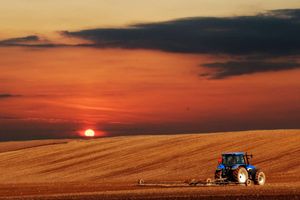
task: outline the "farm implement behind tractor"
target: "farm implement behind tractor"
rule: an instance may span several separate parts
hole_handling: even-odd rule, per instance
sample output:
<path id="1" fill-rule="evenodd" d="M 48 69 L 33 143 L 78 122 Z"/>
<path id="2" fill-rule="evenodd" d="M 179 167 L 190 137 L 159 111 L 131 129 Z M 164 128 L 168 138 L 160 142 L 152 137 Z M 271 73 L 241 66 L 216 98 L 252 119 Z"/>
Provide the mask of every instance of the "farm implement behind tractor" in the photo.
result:
<path id="1" fill-rule="evenodd" d="M 181 182 L 180 181 L 176 182 L 146 182 L 142 179 L 139 180 L 138 183 L 139 186 L 147 186 L 170 187 L 178 187 L 201 186 L 211 186 L 234 185 L 243 185 L 250 186 L 253 182 L 257 185 L 264 185 L 266 178 L 264 172 L 254 166 L 250 164 L 250 160 L 253 156 L 246 153 L 240 152 L 233 152 L 231 153 L 226 153 L 222 154 L 222 158 L 219 159 L 217 168 L 215 172 L 215 179 L 211 179 L 209 178 L 204 181 L 201 181 L 193 179 L 189 181 Z"/>

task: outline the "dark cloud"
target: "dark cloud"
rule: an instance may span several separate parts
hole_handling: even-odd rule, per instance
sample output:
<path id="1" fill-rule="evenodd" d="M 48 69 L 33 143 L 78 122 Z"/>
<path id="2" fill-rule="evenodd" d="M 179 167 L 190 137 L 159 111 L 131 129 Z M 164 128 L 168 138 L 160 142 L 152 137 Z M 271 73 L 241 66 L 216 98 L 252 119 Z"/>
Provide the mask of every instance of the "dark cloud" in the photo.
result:
<path id="1" fill-rule="evenodd" d="M 39 37 L 35 35 L 32 35 L 28 36 L 15 38 L 11 38 L 4 40 L 0 40 L 0 47 L 18 46 L 25 47 L 39 47 L 43 48 L 56 47 L 66 46 L 68 45 L 60 44 L 53 44 L 47 40 L 42 39 Z"/>
<path id="2" fill-rule="evenodd" d="M 92 29 L 72 32 L 64 31 L 64 35 L 86 39 L 92 41 L 91 46 L 102 48 L 109 47 L 118 47 L 132 49 L 140 48 L 147 49 L 155 49 L 172 52 L 195 53 L 222 54 L 232 54 L 236 55 L 253 54 L 260 54 L 283 55 L 298 54 L 300 51 L 300 9 L 294 9 L 290 10 L 277 10 L 253 16 L 223 17 L 201 17 L 180 19 L 166 22 L 154 23 L 136 24 L 126 28 L 106 28 Z"/>
<path id="3" fill-rule="evenodd" d="M 161 50 L 170 52 L 193 53 L 222 54 L 244 55 L 255 54 L 262 54 L 275 56 L 294 55 L 299 54 L 300 50 L 300 15 L 300 9 L 285 9 L 281 10 L 275 10 L 264 13 L 251 16 L 221 17 L 200 17 L 186 18 L 163 22 L 153 23 L 135 24 L 125 28 L 104 28 L 90 29 L 72 32 L 63 30 L 62 34 L 66 36 L 79 38 L 88 40 L 92 43 L 74 45 L 58 44 L 53 44 L 40 38 L 35 35 L 17 38 L 13 38 L 0 41 L 0 46 L 22 46 L 45 47 L 78 46 L 82 46 L 104 48 L 113 47 L 133 49 L 150 49 Z"/>
<path id="4" fill-rule="evenodd" d="M 227 62 L 222 62 L 208 63 L 201 66 L 203 66 L 211 69 L 218 70 L 211 73 L 201 74 L 201 76 L 207 76 L 214 79 L 220 79 L 232 76 L 242 75 L 247 74 L 251 74 L 261 72 L 277 71 L 291 69 L 300 68 L 300 64 L 299 63 L 290 61 L 286 62 L 279 62 L 257 61 L 229 61 Z"/>
<path id="5" fill-rule="evenodd" d="M 38 36 L 34 35 L 32 35 L 24 37 L 12 38 L 4 40 L 2 40 L 0 41 L 0 45 L 16 45 L 25 43 L 30 42 L 36 42 L 40 40 Z"/>
<path id="6" fill-rule="evenodd" d="M 0 46 L 15 46 L 38 47 L 61 47 L 68 46 L 106 48 L 149 49 L 171 52 L 218 55 L 227 55 L 239 59 L 228 62 L 218 62 L 201 65 L 210 69 L 216 69 L 216 74 L 201 74 L 204 76 L 217 79 L 246 74 L 251 74 L 261 72 L 293 69 L 299 67 L 298 63 L 291 59 L 292 56 L 298 56 L 300 53 L 300 9 L 282 9 L 280 10 L 274 10 L 252 16 L 220 17 L 200 17 L 186 18 L 163 22 L 136 24 L 123 28 L 104 28 L 90 29 L 78 31 L 63 31 L 62 34 L 69 37 L 75 37 L 90 41 L 89 42 L 75 45 L 61 44 L 53 44 L 34 35 L 18 38 L 14 38 L 0 41 Z M 284 62 L 274 62 L 274 58 L 281 57 Z"/>
<path id="7" fill-rule="evenodd" d="M 109 48 L 144 49 L 151 49 L 172 52 L 204 54 L 217 55 L 229 55 L 234 58 L 239 57 L 236 61 L 210 63 L 202 65 L 207 68 L 216 70 L 215 74 L 203 74 L 201 75 L 217 79 L 246 74 L 251 74 L 261 72 L 284 70 L 298 68 L 299 64 L 293 60 L 291 60 L 291 56 L 297 56 L 300 52 L 300 9 L 285 9 L 281 10 L 275 10 L 251 16 L 223 17 L 199 17 L 179 19 L 165 22 L 137 24 L 124 28 L 105 28 L 91 29 L 72 32 L 64 31 L 64 35 L 88 40 L 92 43 L 84 46 L 91 46 L 99 48 Z M 273 60 L 278 57 L 282 57 L 285 62 L 274 62 Z"/>
<path id="8" fill-rule="evenodd" d="M 22 95 L 11 94 L 7 93 L 3 93 L 1 94 L 0 92 L 0 100 L 3 99 L 10 98 L 19 97 Z"/>

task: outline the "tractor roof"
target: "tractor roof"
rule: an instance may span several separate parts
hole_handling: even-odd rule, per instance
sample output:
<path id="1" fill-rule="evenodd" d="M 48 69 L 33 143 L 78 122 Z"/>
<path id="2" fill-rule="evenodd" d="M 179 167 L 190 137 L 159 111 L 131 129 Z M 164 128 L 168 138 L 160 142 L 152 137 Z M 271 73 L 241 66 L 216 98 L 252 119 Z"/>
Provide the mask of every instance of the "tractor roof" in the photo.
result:
<path id="1" fill-rule="evenodd" d="M 245 155 L 245 153 L 243 152 L 227 152 L 225 153 L 221 154 L 223 155 Z"/>

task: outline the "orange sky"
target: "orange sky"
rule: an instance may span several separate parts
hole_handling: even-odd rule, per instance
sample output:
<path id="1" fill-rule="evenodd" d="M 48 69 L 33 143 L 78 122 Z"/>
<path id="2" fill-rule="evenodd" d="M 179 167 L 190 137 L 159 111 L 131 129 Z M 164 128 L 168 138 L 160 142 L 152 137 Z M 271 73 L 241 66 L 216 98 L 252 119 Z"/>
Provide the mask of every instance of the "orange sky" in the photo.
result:
<path id="1" fill-rule="evenodd" d="M 180 131 L 188 130 L 196 132 L 197 128 L 209 131 L 226 128 L 226 124 L 239 129 L 244 126 L 249 128 L 254 124 L 259 127 L 260 121 L 265 120 L 265 126 L 270 127 L 274 121 L 287 124 L 291 123 L 290 119 L 299 119 L 300 115 L 295 109 L 299 109 L 300 91 L 298 78 L 300 74 L 300 70 L 249 75 L 223 80 L 208 80 L 197 75 L 205 70 L 198 65 L 212 60 L 221 59 L 208 56 L 165 53 L 156 51 L 109 49 L 105 50 L 86 48 L 31 49 L 23 48 L 0 48 L 0 53 L 3 57 L 0 61 L 2 71 L 0 75 L 1 85 L 0 93 L 7 93 L 18 94 L 19 96 L 0 100 L 2 118 L 0 124 L 3 128 L 17 123 L 22 128 L 31 130 L 32 126 L 41 131 L 55 127 L 59 129 L 78 132 L 91 127 L 101 132 L 120 132 L 133 129 L 136 125 L 140 131 L 154 131 L 156 126 L 162 123 L 168 127 L 174 124 L 182 124 Z M 154 129 L 149 129 L 148 125 L 153 125 Z M 175 131 L 171 127 L 170 132 Z"/>
<path id="2" fill-rule="evenodd" d="M 200 75 L 209 72 L 203 65 L 210 63 L 231 61 L 239 56 L 194 52 L 180 53 L 164 52 L 158 49 L 148 50 L 140 48 L 127 49 L 117 48 L 99 48 L 74 46 L 46 48 L 8 46 L 5 42 L 1 47 L 1 40 L 37 34 L 44 42 L 49 40 L 58 43 L 77 43 L 84 38 L 67 38 L 57 32 L 66 30 L 73 31 L 91 28 L 112 27 L 125 27 L 129 24 L 137 23 L 156 22 L 192 16 L 210 16 L 214 17 L 225 16 L 252 15 L 268 10 L 300 7 L 299 0 L 279 1 L 281 0 L 264 1 L 222 0 L 218 1 L 204 0 L 175 0 L 169 1 L 139 0 L 75 0 L 71 1 L 63 0 L 10 0 L 1 3 L 0 12 L 0 140 L 75 137 L 87 128 L 95 129 L 98 136 L 108 136 L 132 134 L 149 134 L 259 129 L 299 128 L 300 110 L 300 69 L 285 70 L 227 77 L 223 79 L 211 79 Z M 295 56 L 291 58 L 284 57 L 270 57 L 275 62 L 285 60 L 299 62 L 299 58 Z"/>

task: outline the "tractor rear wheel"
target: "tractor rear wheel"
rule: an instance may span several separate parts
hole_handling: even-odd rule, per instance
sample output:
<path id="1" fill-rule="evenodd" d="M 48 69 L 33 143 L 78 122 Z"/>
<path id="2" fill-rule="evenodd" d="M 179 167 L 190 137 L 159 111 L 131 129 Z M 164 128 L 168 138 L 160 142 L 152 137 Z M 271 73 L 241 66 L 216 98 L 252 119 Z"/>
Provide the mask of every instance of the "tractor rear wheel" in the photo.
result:
<path id="1" fill-rule="evenodd" d="M 256 185 L 264 185 L 266 180 L 266 177 L 263 171 L 259 170 L 257 170 L 255 174 L 255 176 L 254 181 Z"/>
<path id="2" fill-rule="evenodd" d="M 243 167 L 238 167 L 237 169 L 233 171 L 233 177 L 234 181 L 235 181 L 241 184 L 242 182 L 244 185 L 244 182 L 245 184 L 248 178 L 248 174 L 247 170 Z"/>

